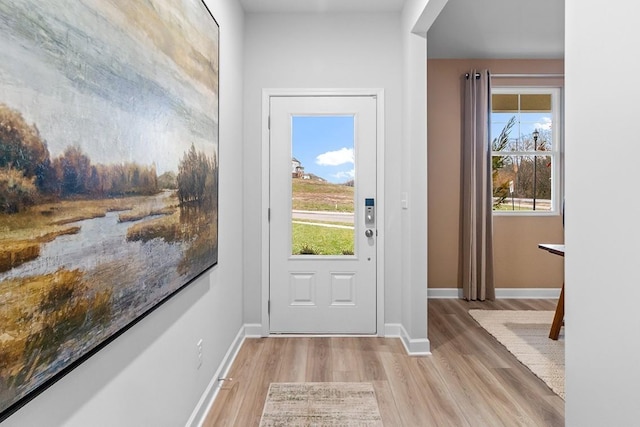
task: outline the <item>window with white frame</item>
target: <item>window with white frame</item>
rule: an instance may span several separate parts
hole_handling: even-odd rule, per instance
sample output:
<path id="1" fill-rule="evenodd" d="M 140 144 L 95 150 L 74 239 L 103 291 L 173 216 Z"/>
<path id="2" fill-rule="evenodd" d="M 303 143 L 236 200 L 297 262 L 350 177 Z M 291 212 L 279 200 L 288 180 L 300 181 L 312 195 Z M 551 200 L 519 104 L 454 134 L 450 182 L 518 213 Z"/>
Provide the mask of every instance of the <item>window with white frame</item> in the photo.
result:
<path id="1" fill-rule="evenodd" d="M 494 213 L 558 213 L 560 208 L 561 144 L 561 129 L 560 88 L 541 88 L 508 87 L 510 88 L 492 88 L 491 128 L 492 156 L 493 205 Z"/>

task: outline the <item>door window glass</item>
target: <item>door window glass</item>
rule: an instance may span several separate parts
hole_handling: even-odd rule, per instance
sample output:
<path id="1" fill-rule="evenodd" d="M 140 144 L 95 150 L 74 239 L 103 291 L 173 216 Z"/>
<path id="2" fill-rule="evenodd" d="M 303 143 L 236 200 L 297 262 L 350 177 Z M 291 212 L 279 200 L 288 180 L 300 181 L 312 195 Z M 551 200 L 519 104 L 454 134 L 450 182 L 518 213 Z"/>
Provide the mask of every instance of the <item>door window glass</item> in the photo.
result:
<path id="1" fill-rule="evenodd" d="M 292 209 L 291 218 L 292 236 L 291 255 L 354 255 L 354 191 L 355 177 L 354 116 L 292 116 L 291 194 L 292 198 Z"/>

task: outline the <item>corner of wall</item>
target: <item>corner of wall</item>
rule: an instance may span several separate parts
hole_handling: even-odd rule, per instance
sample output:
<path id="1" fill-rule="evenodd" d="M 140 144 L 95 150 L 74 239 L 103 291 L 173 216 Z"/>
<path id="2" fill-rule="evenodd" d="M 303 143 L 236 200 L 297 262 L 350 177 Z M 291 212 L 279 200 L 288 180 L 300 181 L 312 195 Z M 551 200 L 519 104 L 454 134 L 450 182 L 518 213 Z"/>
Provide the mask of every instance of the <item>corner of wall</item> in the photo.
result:
<path id="1" fill-rule="evenodd" d="M 431 355 L 430 348 L 430 341 L 426 338 L 419 338 L 415 339 L 411 337 L 402 324 L 385 324 L 385 337 L 392 338 L 398 338 L 401 340 L 406 351 L 409 356 L 424 356 Z"/>
<path id="2" fill-rule="evenodd" d="M 408 338 L 404 341 L 410 351 L 416 346 L 424 351 L 424 345 L 416 344 L 421 342 L 428 343 L 427 336 L 427 215 L 427 144 L 426 61 L 427 47 L 425 38 L 412 32 L 417 18 L 425 9 L 426 4 L 420 1 L 406 3 L 403 15 L 402 37 L 403 45 L 403 72 L 402 151 L 402 167 L 401 192 L 408 197 L 408 207 L 401 210 L 402 265 L 401 288 L 401 322 Z"/>
<path id="3" fill-rule="evenodd" d="M 226 378 L 231 367 L 244 341 L 247 336 L 246 331 L 246 325 L 239 330 L 239 331 L 227 351 L 218 368 L 209 383 L 188 420 L 186 426 L 202 426 L 209 411 L 212 406 L 219 391 L 224 382 L 233 380 Z"/>

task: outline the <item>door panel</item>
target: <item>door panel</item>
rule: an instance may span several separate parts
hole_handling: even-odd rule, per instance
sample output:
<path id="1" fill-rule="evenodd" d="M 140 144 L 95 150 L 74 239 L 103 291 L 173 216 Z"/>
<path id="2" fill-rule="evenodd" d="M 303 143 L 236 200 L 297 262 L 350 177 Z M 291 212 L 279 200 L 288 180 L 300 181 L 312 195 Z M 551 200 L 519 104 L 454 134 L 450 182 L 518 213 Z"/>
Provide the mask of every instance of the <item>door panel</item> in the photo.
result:
<path id="1" fill-rule="evenodd" d="M 376 333 L 376 237 L 375 226 L 376 174 L 376 103 L 375 97 L 270 97 L 270 332 L 275 333 Z"/>

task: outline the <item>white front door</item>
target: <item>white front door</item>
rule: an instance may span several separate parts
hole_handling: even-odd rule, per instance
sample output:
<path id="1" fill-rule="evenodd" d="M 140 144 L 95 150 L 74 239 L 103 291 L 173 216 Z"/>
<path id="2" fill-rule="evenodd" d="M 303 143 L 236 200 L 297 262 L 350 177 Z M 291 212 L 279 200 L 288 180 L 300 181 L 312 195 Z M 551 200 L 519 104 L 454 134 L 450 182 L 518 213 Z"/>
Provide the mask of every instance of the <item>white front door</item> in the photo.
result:
<path id="1" fill-rule="evenodd" d="M 376 284 L 376 133 L 376 98 L 369 96 L 317 96 L 301 97 L 271 96 L 270 104 L 270 333 L 342 333 L 375 334 L 377 305 Z"/>

